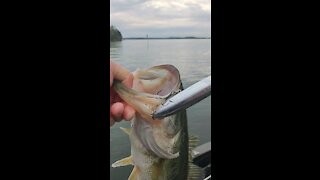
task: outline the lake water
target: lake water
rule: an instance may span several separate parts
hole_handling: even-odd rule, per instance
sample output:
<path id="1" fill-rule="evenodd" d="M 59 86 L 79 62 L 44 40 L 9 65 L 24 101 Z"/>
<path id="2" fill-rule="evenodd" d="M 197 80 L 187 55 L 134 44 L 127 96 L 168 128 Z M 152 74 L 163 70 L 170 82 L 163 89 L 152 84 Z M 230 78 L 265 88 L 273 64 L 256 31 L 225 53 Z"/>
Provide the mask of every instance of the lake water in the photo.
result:
<path id="1" fill-rule="evenodd" d="M 125 40 L 121 42 L 110 43 L 110 58 L 120 64 L 132 71 L 136 70 L 138 68 L 146 68 L 162 64 L 170 64 L 175 66 L 179 70 L 184 88 L 186 88 L 199 80 L 203 79 L 211 74 L 211 39 L 181 39 L 177 40 L 169 39 L 167 40 Z M 110 176 L 111 180 L 125 180 L 128 178 L 133 167 L 131 166 L 112 168 L 111 164 L 116 161 L 130 155 L 130 143 L 127 135 L 118 128 L 121 127 L 130 127 L 130 123 L 123 121 L 110 128 Z M 211 141 L 211 95 L 209 97 L 195 105 L 187 109 L 189 135 L 194 135 L 198 136 L 201 144 Z"/>

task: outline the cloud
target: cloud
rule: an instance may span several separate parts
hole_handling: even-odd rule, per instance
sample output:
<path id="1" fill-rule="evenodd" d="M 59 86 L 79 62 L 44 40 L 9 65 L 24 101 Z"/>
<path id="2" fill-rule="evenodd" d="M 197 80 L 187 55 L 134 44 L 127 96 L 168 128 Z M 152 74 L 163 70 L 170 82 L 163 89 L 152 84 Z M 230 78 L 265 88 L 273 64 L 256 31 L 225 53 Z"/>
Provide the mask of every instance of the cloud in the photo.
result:
<path id="1" fill-rule="evenodd" d="M 110 16 L 111 24 L 119 28 L 124 37 L 129 37 L 144 36 L 148 33 L 150 37 L 153 36 L 161 37 L 168 36 L 211 36 L 211 0 L 178 0 L 174 1 L 170 0 L 111 0 L 110 5 Z"/>

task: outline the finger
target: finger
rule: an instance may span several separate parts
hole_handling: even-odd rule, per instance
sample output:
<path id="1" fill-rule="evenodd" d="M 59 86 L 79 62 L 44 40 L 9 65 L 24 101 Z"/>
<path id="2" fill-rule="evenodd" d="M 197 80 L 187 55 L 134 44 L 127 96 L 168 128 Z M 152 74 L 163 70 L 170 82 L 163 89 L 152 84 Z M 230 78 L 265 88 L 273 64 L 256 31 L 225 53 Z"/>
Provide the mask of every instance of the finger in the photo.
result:
<path id="1" fill-rule="evenodd" d="M 130 106 L 129 105 L 125 105 L 125 106 L 123 114 L 123 118 L 128 121 L 132 119 L 133 118 L 135 114 L 135 110 Z"/>
<path id="2" fill-rule="evenodd" d="M 121 81 L 125 80 L 129 75 L 130 77 L 131 72 L 125 68 L 118 64 L 111 61 L 110 62 L 110 71 L 111 71 L 113 75 L 113 79 L 116 79 Z"/>
<path id="3" fill-rule="evenodd" d="M 122 80 L 122 83 L 126 86 L 130 88 L 133 86 L 133 78 L 134 78 L 132 73 L 130 73 L 123 82 Z"/>
<path id="4" fill-rule="evenodd" d="M 119 120 L 120 122 L 124 109 L 124 104 L 119 102 L 112 104 L 110 110 L 111 115 L 114 120 L 118 122 Z"/>

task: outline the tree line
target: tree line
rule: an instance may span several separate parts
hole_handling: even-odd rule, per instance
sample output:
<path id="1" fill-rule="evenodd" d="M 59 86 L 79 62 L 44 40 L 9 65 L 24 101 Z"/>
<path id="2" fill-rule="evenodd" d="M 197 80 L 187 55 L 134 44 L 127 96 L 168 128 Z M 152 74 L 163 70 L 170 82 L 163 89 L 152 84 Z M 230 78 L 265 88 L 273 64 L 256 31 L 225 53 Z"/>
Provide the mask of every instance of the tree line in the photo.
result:
<path id="1" fill-rule="evenodd" d="M 110 42 L 121 41 L 122 41 L 122 35 L 121 33 L 116 27 L 112 26 L 110 28 Z"/>

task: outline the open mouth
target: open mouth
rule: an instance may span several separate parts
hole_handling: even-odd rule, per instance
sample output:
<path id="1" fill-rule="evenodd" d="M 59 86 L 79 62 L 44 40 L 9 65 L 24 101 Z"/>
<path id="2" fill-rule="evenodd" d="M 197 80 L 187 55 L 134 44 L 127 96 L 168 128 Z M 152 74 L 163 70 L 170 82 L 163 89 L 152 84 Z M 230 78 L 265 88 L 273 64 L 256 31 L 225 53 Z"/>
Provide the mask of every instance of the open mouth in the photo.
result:
<path id="1" fill-rule="evenodd" d="M 124 86 L 121 83 L 117 82 L 114 83 L 114 88 L 121 98 L 127 103 L 131 106 L 145 119 L 150 121 L 154 121 L 152 115 L 156 108 L 160 105 L 174 92 L 178 90 L 181 84 L 178 70 L 174 67 L 170 65 L 163 65 L 159 66 L 156 66 L 146 70 L 139 70 L 133 73 L 134 77 L 133 88 L 131 89 Z"/>

